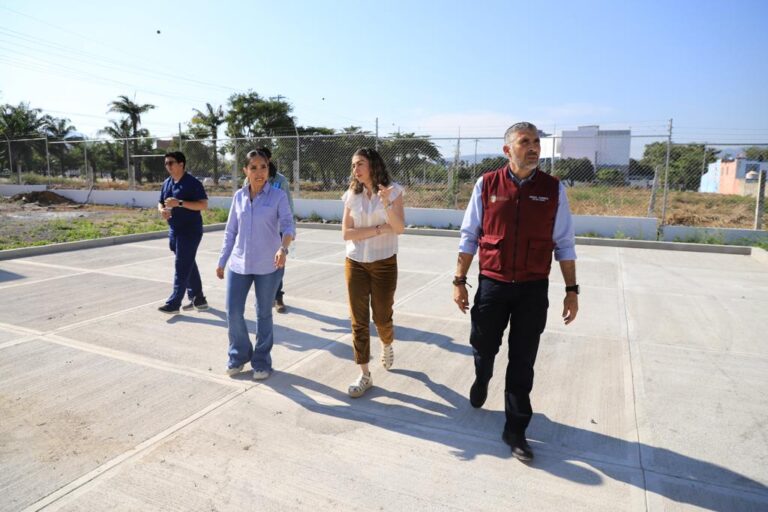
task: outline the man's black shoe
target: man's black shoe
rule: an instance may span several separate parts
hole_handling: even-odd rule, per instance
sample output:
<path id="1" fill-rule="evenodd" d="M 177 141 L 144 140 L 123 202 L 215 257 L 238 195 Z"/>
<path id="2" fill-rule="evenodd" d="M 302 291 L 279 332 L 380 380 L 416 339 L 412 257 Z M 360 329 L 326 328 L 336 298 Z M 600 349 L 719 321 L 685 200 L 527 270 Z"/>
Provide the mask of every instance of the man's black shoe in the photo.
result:
<path id="1" fill-rule="evenodd" d="M 204 297 L 194 297 L 189 303 L 182 306 L 181 309 L 185 311 L 189 311 L 195 309 L 199 311 L 203 311 L 209 308 L 206 298 Z"/>
<path id="2" fill-rule="evenodd" d="M 524 435 L 515 435 L 505 430 L 502 435 L 504 442 L 510 446 L 512 451 L 512 455 L 519 460 L 526 462 L 531 461 L 534 457 L 533 452 Z"/>
<path id="3" fill-rule="evenodd" d="M 175 308 L 168 304 L 164 304 L 164 305 L 159 307 L 158 310 L 159 311 L 166 314 L 173 315 L 180 313 L 178 307 Z"/>
<path id="4" fill-rule="evenodd" d="M 485 402 L 487 398 L 488 388 L 488 382 L 482 382 L 482 379 L 476 378 L 470 389 L 470 401 L 471 405 L 475 408 L 480 408 Z"/>

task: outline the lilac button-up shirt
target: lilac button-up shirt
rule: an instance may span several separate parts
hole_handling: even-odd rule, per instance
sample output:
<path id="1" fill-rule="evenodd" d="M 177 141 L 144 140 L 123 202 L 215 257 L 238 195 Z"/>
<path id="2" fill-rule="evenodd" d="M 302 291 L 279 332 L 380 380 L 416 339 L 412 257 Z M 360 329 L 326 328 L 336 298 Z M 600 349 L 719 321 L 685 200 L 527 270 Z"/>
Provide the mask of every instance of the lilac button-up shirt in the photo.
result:
<path id="1" fill-rule="evenodd" d="M 271 273 L 277 270 L 274 264 L 274 257 L 281 244 L 280 233 L 295 236 L 295 228 L 287 196 L 284 191 L 266 184 L 261 191 L 251 201 L 249 191 L 249 185 L 247 184 L 234 194 L 226 226 L 224 241 L 220 254 L 218 266 L 224 268 L 229 260 L 229 269 L 238 274 L 253 274 L 262 275 Z"/>

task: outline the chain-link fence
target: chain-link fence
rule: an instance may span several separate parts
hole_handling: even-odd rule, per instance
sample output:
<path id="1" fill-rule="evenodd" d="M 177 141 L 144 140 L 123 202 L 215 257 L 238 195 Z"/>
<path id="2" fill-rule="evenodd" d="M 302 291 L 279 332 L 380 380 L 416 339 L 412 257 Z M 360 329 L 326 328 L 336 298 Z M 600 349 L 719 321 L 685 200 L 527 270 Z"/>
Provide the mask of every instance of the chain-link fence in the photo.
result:
<path id="1" fill-rule="evenodd" d="M 0 145 L 0 183 L 45 184 L 54 188 L 156 189 L 167 175 L 162 161 L 165 152 L 180 149 L 186 154 L 188 171 L 204 181 L 210 195 L 229 195 L 242 184 L 246 152 L 259 147 L 269 147 L 278 170 L 288 178 L 296 198 L 339 199 L 349 184 L 351 155 L 362 145 L 378 148 L 394 180 L 405 186 L 407 207 L 464 209 L 476 179 L 485 172 L 505 165 L 502 138 L 471 138 L 375 137 L 371 135 L 347 134 L 207 140 L 139 138 L 135 139 L 54 141 L 43 138 L 7 140 Z M 626 131 L 603 131 L 590 127 L 543 138 L 539 169 L 557 176 L 569 189 L 569 200 L 575 215 L 643 216 L 658 217 L 663 223 L 697 226 L 753 228 L 758 217 L 766 225 L 764 213 L 756 218 L 756 199 L 760 175 L 768 172 L 768 144 L 730 145 L 718 144 L 672 143 L 667 135 L 638 136 Z"/>

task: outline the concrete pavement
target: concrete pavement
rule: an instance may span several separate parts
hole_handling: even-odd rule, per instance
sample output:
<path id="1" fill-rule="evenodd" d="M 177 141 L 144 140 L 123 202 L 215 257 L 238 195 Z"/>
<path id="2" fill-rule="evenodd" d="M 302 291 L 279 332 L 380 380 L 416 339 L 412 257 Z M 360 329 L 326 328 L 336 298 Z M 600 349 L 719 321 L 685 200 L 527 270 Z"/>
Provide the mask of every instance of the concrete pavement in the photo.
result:
<path id="1" fill-rule="evenodd" d="M 388 373 L 378 365 L 379 344 L 374 340 L 373 389 L 361 399 L 348 399 L 345 388 L 355 378 L 343 270 L 344 246 L 338 231 L 303 229 L 291 254 L 285 279 L 287 315 L 276 315 L 275 374 L 262 383 L 223 375 L 227 347 L 224 283 L 213 276 L 222 232 L 206 233 L 198 258 L 211 310 L 168 317 L 155 311 L 171 288 L 172 256 L 164 239 L 0 261 L 0 510 L 500 510 L 768 510 L 768 265 L 750 256 L 579 245 L 580 314 L 567 328 L 559 319 L 563 284 L 558 270 L 553 270 L 548 325 L 540 347 L 533 398 L 536 413 L 528 433 L 537 458 L 530 466 L 514 460 L 502 440 L 504 348 L 499 356 L 486 407 L 475 411 L 466 399 L 473 376 L 468 337 L 470 320 L 450 302 L 457 238 L 410 235 L 401 236 L 396 314 L 395 366 Z M 249 298 L 248 317 L 253 332 L 253 304 Z"/>

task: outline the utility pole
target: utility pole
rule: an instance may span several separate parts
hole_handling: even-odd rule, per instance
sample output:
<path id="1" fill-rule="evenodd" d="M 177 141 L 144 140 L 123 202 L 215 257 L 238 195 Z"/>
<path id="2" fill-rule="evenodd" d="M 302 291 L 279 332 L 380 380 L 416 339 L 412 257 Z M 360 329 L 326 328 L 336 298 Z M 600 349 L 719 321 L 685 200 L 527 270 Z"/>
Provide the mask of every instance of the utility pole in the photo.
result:
<path id="1" fill-rule="evenodd" d="M 378 117 L 376 117 L 375 122 L 375 148 L 378 152 L 379 136 L 379 121 Z"/>
<path id="2" fill-rule="evenodd" d="M 669 121 L 667 148 L 665 162 L 665 168 L 664 187 L 663 202 L 661 220 L 661 226 L 665 225 L 668 194 L 669 186 L 669 164 L 672 141 L 673 120 L 671 117 Z"/>

